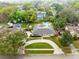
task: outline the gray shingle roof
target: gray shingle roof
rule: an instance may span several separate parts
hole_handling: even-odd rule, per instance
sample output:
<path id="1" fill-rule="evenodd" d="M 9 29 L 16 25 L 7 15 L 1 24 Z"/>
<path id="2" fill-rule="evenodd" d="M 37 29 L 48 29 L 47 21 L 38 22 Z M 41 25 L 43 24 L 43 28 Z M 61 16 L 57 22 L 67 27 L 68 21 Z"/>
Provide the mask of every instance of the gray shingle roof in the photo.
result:
<path id="1" fill-rule="evenodd" d="M 33 29 L 32 34 L 34 34 L 42 36 L 47 36 L 55 34 L 55 33 L 54 29 L 50 26 L 47 26 L 43 24 L 38 24 L 40 25 L 36 25 Z"/>

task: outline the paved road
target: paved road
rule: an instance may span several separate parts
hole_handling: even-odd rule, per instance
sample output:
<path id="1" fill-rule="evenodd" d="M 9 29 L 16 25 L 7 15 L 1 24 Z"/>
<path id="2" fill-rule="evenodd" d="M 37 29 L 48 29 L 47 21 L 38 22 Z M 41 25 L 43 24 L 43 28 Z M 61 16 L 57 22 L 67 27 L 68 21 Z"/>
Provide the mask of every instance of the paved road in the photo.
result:
<path id="1" fill-rule="evenodd" d="M 27 56 L 20 56 L 16 59 L 79 59 L 79 55 L 29 55 Z"/>
<path id="2" fill-rule="evenodd" d="M 0 59 L 79 59 L 79 55 L 74 55 L 76 54 L 72 55 L 41 55 L 37 54 L 39 55 L 25 55 L 13 56 L 0 56 Z"/>

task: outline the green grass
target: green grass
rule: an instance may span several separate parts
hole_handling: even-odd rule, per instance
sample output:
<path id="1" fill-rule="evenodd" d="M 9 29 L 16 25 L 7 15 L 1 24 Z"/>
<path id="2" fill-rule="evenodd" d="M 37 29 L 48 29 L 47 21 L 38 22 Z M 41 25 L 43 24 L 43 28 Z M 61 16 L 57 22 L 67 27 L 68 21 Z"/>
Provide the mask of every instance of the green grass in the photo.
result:
<path id="1" fill-rule="evenodd" d="M 32 51 L 28 50 L 28 52 L 26 49 L 25 53 L 28 54 L 53 54 L 54 51 L 42 50 L 43 51 L 37 50 L 34 51 L 30 50 Z"/>
<path id="2" fill-rule="evenodd" d="M 63 50 L 65 54 L 69 54 L 72 53 L 70 48 L 68 47 L 62 47 L 62 51 Z"/>
<path id="3" fill-rule="evenodd" d="M 34 43 L 25 47 L 27 48 L 25 49 L 30 48 L 36 48 L 34 49 L 40 48 L 38 49 L 44 48 L 48 48 L 46 49 L 50 48 L 54 48 L 47 43 Z"/>
<path id="4" fill-rule="evenodd" d="M 73 41 L 74 46 L 77 48 L 79 48 L 79 40 L 75 40 L 77 41 Z"/>
<path id="5" fill-rule="evenodd" d="M 28 26 L 24 23 L 20 26 L 24 29 L 28 28 L 26 27 Z"/>

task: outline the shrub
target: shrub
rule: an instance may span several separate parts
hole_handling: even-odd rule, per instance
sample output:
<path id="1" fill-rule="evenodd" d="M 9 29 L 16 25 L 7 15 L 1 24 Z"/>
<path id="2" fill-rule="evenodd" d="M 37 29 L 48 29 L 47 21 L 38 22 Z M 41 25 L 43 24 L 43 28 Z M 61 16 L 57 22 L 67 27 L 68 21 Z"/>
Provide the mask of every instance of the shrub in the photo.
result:
<path id="1" fill-rule="evenodd" d="M 72 36 L 69 31 L 65 31 L 62 35 L 60 42 L 62 46 L 68 46 L 72 43 L 73 39 L 72 41 Z"/>

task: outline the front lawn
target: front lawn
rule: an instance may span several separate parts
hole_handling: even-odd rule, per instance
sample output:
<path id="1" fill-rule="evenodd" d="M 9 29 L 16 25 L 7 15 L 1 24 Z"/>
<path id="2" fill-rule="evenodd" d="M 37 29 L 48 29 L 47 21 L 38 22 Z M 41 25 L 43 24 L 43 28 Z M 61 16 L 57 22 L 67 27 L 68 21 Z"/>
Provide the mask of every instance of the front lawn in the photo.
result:
<path id="1" fill-rule="evenodd" d="M 77 41 L 73 41 L 74 46 L 77 48 L 79 48 L 79 40 L 75 40 Z"/>
<path id="2" fill-rule="evenodd" d="M 44 43 L 35 43 L 33 44 L 32 44 L 26 47 L 26 49 L 25 53 L 28 54 L 53 54 L 53 49 L 52 51 L 50 50 L 26 50 L 29 49 L 52 49 L 52 46 L 48 45 L 50 44 Z"/>
<path id="3" fill-rule="evenodd" d="M 38 49 L 44 48 L 45 50 L 45 48 L 49 49 L 50 48 L 54 48 L 47 43 L 34 43 L 25 47 L 27 48 L 25 49 L 35 49 L 33 48 L 37 49 L 40 48 Z"/>

